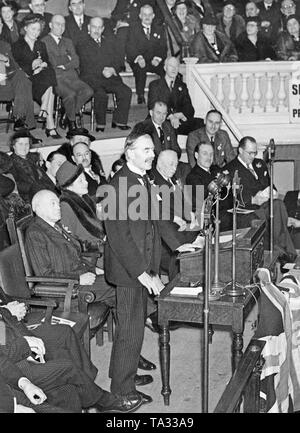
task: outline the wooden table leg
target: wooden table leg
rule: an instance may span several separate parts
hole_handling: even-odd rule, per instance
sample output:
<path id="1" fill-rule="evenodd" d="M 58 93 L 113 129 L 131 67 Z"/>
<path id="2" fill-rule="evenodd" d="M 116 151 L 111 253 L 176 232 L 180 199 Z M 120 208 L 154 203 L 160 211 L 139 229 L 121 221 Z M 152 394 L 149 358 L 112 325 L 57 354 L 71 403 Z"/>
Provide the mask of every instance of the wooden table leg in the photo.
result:
<path id="1" fill-rule="evenodd" d="M 160 357 L 161 368 L 162 376 L 162 389 L 161 393 L 163 396 L 165 405 L 169 405 L 171 390 L 169 383 L 170 371 L 170 343 L 169 345 L 170 340 L 169 325 L 165 325 L 160 327 L 159 337 Z"/>
<path id="2" fill-rule="evenodd" d="M 232 352 L 232 372 L 234 372 L 238 364 L 242 357 L 243 353 L 243 333 L 239 333 L 233 332 Z"/>

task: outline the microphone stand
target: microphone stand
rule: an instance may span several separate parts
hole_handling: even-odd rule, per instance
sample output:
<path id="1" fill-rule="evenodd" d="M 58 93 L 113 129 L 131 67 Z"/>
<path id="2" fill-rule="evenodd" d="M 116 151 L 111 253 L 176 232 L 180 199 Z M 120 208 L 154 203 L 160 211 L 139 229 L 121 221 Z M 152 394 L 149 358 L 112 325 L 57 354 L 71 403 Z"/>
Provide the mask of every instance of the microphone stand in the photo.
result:
<path id="1" fill-rule="evenodd" d="M 272 261 L 273 257 L 274 243 L 274 202 L 273 204 L 274 196 L 273 188 L 274 168 L 274 163 L 273 159 L 275 155 L 275 144 L 274 139 L 271 139 L 268 148 L 268 156 L 270 168 L 270 260 Z"/>
<path id="2" fill-rule="evenodd" d="M 215 197 L 216 199 L 216 215 L 215 220 L 214 251 L 214 280 L 212 286 L 211 286 L 214 291 L 218 292 L 222 292 L 224 288 L 224 284 L 221 283 L 219 279 L 219 244 L 220 232 L 219 205 L 219 200 L 220 198 L 219 193 L 218 191 Z"/>
<path id="3" fill-rule="evenodd" d="M 219 294 L 216 293 L 211 290 L 211 256 L 212 234 L 211 213 L 213 196 L 210 193 L 207 199 L 204 212 L 204 221 L 205 243 L 205 276 L 204 299 L 203 311 L 204 335 L 203 344 L 204 342 L 203 359 L 203 392 L 202 407 L 203 413 L 208 413 L 208 400 L 209 378 L 209 300 L 216 300 L 220 298 Z"/>
<path id="4" fill-rule="evenodd" d="M 233 198 L 233 219 L 232 242 L 232 281 L 228 285 L 225 290 L 227 295 L 232 296 L 242 296 L 244 292 L 244 288 L 240 284 L 236 282 L 236 243 L 237 221 L 237 191 L 239 188 L 239 182 L 238 173 L 237 169 L 234 175 L 232 186 Z"/>

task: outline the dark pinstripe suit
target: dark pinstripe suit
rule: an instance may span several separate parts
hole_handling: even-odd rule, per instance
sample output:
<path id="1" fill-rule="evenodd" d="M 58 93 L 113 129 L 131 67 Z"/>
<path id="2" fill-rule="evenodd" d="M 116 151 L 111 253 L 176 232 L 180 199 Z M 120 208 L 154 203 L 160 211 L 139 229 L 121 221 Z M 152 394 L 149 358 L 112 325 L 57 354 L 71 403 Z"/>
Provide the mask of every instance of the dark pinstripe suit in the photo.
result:
<path id="1" fill-rule="evenodd" d="M 159 224 L 149 218 L 145 220 L 135 220 L 117 217 L 117 219 L 104 221 L 108 240 L 105 246 L 105 270 L 108 281 L 117 286 L 116 294 L 117 298 L 117 317 L 116 332 L 112 350 L 110 367 L 111 391 L 116 394 L 125 395 L 135 391 L 134 377 L 137 371 L 139 358 L 142 346 L 144 334 L 144 327 L 147 310 L 147 291 L 138 280 L 138 276 L 145 272 L 159 273 L 161 250 Z M 137 175 L 130 171 L 126 164 L 113 178 L 110 184 L 115 188 L 117 208 L 126 192 L 120 190 L 119 178 L 127 179 L 127 188 L 137 185 L 141 185 Z M 174 250 L 181 244 L 174 238 L 164 223 L 164 229 L 161 233 L 170 247 Z M 129 197 L 123 209 L 123 217 L 128 214 L 128 210 L 135 197 Z M 148 198 L 147 191 L 145 187 L 145 195 L 141 196 L 142 201 Z M 144 206 L 148 209 L 148 203 Z"/>

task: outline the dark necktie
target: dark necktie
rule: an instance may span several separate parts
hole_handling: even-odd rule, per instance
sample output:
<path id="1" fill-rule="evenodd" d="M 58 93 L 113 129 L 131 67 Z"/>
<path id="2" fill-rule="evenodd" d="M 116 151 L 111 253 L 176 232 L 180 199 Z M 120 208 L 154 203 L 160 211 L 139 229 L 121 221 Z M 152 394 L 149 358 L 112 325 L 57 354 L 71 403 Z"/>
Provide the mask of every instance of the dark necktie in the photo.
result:
<path id="1" fill-rule="evenodd" d="M 57 37 L 57 45 L 59 45 L 61 41 L 61 37 Z"/>
<path id="2" fill-rule="evenodd" d="M 96 42 L 99 47 L 101 46 L 101 39 L 96 39 Z"/>
<path id="3" fill-rule="evenodd" d="M 150 28 L 148 27 L 144 27 L 146 31 L 146 33 L 145 33 L 148 40 L 150 40 Z"/>
<path id="4" fill-rule="evenodd" d="M 161 143 L 162 147 L 164 144 L 164 133 L 162 128 L 160 127 L 158 127 L 159 131 L 159 136 Z"/>
<path id="5" fill-rule="evenodd" d="M 214 147 L 214 138 L 212 135 L 210 138 L 211 145 Z"/>
<path id="6" fill-rule="evenodd" d="M 173 80 L 171 80 L 170 85 L 170 91 L 174 90 L 173 89 L 174 84 Z"/>
<path id="7" fill-rule="evenodd" d="M 256 180 L 257 178 L 257 176 L 255 170 L 249 165 L 247 165 L 247 167 L 248 169 L 255 178 Z"/>
<path id="8" fill-rule="evenodd" d="M 79 21 L 78 25 L 80 30 L 82 30 L 83 21 L 81 17 L 79 20 Z"/>

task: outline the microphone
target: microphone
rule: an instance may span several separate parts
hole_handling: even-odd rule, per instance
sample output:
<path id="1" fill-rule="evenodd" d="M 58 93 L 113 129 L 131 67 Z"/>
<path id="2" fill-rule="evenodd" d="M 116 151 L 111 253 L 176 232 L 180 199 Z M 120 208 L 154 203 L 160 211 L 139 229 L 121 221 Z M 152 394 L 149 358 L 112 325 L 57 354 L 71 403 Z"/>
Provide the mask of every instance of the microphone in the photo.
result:
<path id="1" fill-rule="evenodd" d="M 215 179 L 209 183 L 208 188 L 209 193 L 210 193 L 214 195 L 218 193 L 223 187 L 227 187 L 230 183 L 230 177 L 227 175 L 222 173 L 218 173 Z"/>

